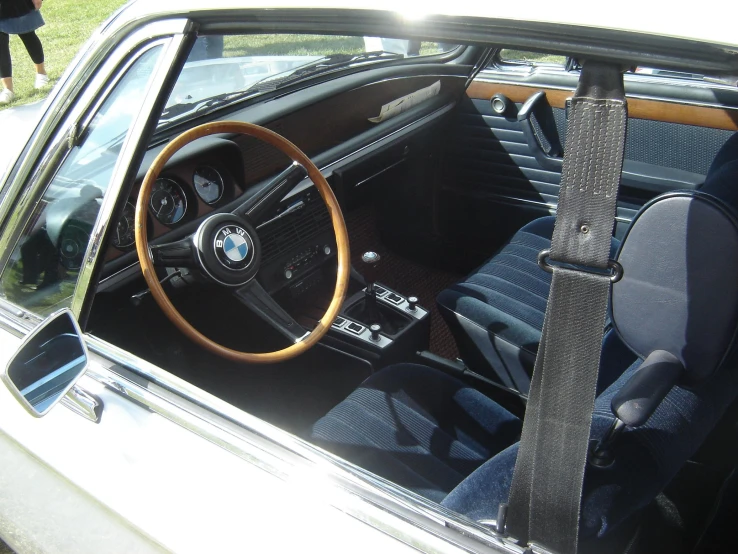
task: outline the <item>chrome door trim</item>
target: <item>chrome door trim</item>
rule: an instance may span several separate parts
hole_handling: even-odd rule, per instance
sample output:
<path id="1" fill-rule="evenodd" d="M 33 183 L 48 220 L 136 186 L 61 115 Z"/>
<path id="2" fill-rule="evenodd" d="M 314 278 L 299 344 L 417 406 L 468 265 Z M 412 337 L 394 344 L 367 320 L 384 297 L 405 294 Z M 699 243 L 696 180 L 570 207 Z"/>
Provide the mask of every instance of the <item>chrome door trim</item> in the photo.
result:
<path id="1" fill-rule="evenodd" d="M 330 504 L 341 511 L 369 524 L 406 543 L 439 551 L 439 542 L 430 543 L 429 533 L 448 547 L 461 548 L 470 552 L 500 551 L 522 553 L 521 548 L 485 527 L 399 487 L 233 406 L 148 362 L 97 337 L 85 335 L 92 359 L 87 375 L 117 393 L 178 424 L 247 461 L 284 480 L 321 477 L 328 486 L 340 489 L 340 494 L 331 495 Z"/>

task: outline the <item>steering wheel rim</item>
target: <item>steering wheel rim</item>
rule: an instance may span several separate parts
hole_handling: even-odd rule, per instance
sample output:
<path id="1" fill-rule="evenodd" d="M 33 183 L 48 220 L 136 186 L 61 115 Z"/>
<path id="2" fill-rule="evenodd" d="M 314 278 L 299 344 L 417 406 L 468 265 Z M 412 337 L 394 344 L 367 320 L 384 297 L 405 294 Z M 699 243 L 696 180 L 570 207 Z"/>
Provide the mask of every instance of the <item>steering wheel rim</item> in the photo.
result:
<path id="1" fill-rule="evenodd" d="M 147 172 L 139 191 L 135 212 L 135 244 L 143 275 L 155 300 L 169 320 L 189 338 L 206 349 L 220 356 L 234 361 L 260 364 L 273 363 L 286 360 L 301 354 L 316 344 L 328 331 L 339 313 L 347 292 L 350 273 L 350 257 L 348 235 L 341 209 L 332 190 L 318 168 L 297 146 L 282 136 L 268 129 L 251 123 L 232 121 L 224 121 L 203 124 L 184 132 L 168 144 L 156 158 Z M 192 326 L 176 309 L 166 294 L 157 276 L 147 236 L 147 217 L 149 200 L 153 186 L 165 165 L 177 151 L 198 138 L 221 133 L 247 135 L 272 145 L 304 168 L 324 201 L 330 215 L 336 240 L 337 264 L 336 285 L 332 299 L 325 313 L 315 328 L 293 344 L 283 349 L 272 352 L 258 353 L 243 352 L 226 347 L 208 338 Z"/>

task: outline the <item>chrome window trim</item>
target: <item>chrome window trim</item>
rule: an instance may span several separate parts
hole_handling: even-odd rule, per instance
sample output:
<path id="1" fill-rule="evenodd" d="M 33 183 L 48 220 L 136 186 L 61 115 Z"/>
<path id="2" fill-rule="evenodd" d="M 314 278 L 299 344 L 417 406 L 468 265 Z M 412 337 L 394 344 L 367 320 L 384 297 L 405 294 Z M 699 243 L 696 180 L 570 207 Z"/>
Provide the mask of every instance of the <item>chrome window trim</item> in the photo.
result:
<path id="1" fill-rule="evenodd" d="M 405 543 L 438 551 L 438 543 L 432 549 L 427 534 L 441 540 L 450 548 L 460 548 L 470 552 L 497 551 L 522 553 L 522 549 L 483 525 L 469 520 L 376 476 L 242 410 L 233 406 L 148 362 L 94 336 L 85 335 L 92 360 L 87 375 L 117 393 L 174 422 L 247 461 L 284 480 L 303 475 L 307 467 L 317 471 L 344 494 L 331 496 L 330 504 L 341 511 L 375 527 Z M 125 376 L 123 368 L 146 381 Z"/>
<path id="2" fill-rule="evenodd" d="M 565 86 L 546 84 L 539 81 L 520 81 L 512 79 L 506 79 L 502 76 L 498 75 L 484 75 L 490 70 L 485 70 L 477 77 L 476 81 L 492 84 L 520 86 L 553 90 L 557 90 L 569 92 L 573 95 L 575 87 L 570 88 Z M 672 98 L 639 94 L 635 94 L 627 93 L 627 97 L 630 98 L 655 101 L 680 105 L 712 108 L 738 112 L 738 107 L 728 106 L 718 103 L 699 102 L 686 100 L 679 100 Z M 725 89 L 734 92 L 737 90 L 733 87 L 723 86 L 712 86 L 708 83 L 704 88 L 713 89 Z M 669 84 L 660 81 L 659 84 Z M 694 86 L 690 82 L 688 86 Z"/>
<path id="3" fill-rule="evenodd" d="M 160 96 L 164 83 L 169 77 L 172 66 L 185 44 L 186 36 L 183 32 L 171 37 L 166 43 L 150 79 L 142 105 L 132 124 L 121 149 L 97 218 L 91 233 L 83 264 L 80 270 L 72 299 L 71 310 L 79 318 L 83 306 L 100 252 L 100 248 L 114 211 L 126 183 L 126 175 L 139 148 L 139 142 L 149 122 L 153 108 Z"/>

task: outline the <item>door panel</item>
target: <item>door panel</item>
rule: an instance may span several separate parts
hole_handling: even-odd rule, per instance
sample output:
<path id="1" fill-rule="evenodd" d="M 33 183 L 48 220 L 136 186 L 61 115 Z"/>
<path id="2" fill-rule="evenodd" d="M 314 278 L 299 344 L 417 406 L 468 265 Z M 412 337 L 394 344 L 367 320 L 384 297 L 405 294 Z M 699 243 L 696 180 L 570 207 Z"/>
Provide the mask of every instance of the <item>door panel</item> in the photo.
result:
<path id="1" fill-rule="evenodd" d="M 445 156 L 440 220 L 451 238 L 463 242 L 470 249 L 486 256 L 523 224 L 533 218 L 554 213 L 559 193 L 561 167 L 560 144 L 565 144 L 567 120 L 567 99 L 573 95 L 573 87 L 562 85 L 560 76 L 551 77 L 552 85 L 546 86 L 547 75 L 537 76 L 537 87 L 527 83 L 505 82 L 499 71 L 486 70 L 471 84 L 459 105 L 456 119 L 449 130 L 451 138 Z M 669 190 L 699 188 L 717 151 L 738 128 L 738 110 L 729 104 L 738 104 L 735 94 L 719 90 L 711 94 L 705 87 L 695 92 L 694 87 L 634 84 L 626 80 L 628 99 L 629 123 L 622 185 L 619 198 L 617 235 L 622 235 L 638 209 L 650 199 Z M 497 95 L 508 101 L 508 108 L 501 114 L 494 111 L 491 99 Z M 527 112 L 529 107 L 533 115 L 531 124 L 519 121 L 519 115 Z M 530 106 L 540 91 L 540 98 L 535 107 Z M 650 88 L 660 96 L 648 98 Z M 509 80 L 524 80 L 515 75 Z M 705 102 L 712 96 L 713 104 Z"/>

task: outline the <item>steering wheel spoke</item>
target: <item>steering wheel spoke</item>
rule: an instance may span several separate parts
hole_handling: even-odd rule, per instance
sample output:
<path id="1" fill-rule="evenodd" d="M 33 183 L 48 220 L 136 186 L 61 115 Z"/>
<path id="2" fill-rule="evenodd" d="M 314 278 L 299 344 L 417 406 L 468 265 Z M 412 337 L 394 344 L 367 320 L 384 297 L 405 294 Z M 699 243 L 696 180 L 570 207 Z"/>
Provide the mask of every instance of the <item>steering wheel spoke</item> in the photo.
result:
<path id="1" fill-rule="evenodd" d="M 247 307 L 272 327 L 294 343 L 297 343 L 304 339 L 308 332 L 297 323 L 266 291 L 255 279 L 234 292 L 235 297 Z"/>
<path id="2" fill-rule="evenodd" d="M 166 267 L 178 267 L 195 268 L 199 267 L 196 258 L 192 237 L 190 236 L 175 242 L 150 245 L 150 249 L 152 260 L 155 266 Z"/>
<path id="3" fill-rule="evenodd" d="M 235 215 L 248 218 L 256 224 L 262 220 L 270 211 L 275 206 L 283 199 L 285 195 L 308 176 L 306 169 L 297 162 L 293 162 L 289 167 L 284 170 L 265 186 L 232 212 Z"/>

